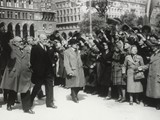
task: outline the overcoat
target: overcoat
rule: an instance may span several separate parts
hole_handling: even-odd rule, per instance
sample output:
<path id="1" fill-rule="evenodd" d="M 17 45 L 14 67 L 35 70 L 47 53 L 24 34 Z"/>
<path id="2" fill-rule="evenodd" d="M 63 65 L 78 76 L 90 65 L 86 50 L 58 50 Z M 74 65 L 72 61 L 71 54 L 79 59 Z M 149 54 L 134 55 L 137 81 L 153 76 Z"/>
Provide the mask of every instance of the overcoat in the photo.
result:
<path id="1" fill-rule="evenodd" d="M 69 77 L 67 76 L 66 79 L 66 87 L 84 87 L 86 83 L 84 75 L 83 66 L 81 58 L 80 53 L 79 51 L 76 52 L 72 49 L 74 48 L 68 48 L 68 49 L 64 51 L 64 66 L 66 70 L 67 75 L 69 74 L 72 73 L 75 75 L 73 77 Z"/>
<path id="2" fill-rule="evenodd" d="M 31 83 L 31 72 L 29 68 L 30 64 L 29 65 L 30 54 L 29 49 L 28 51 L 26 47 L 23 53 L 19 48 L 14 45 L 11 45 L 11 50 L 12 48 L 11 55 L 11 56 L 8 61 L 5 71 L 3 75 L 1 86 L 2 89 L 14 90 L 16 92 L 25 93 L 30 89 Z"/>
<path id="3" fill-rule="evenodd" d="M 135 55 L 135 57 L 134 61 L 131 55 L 127 55 L 125 58 L 123 69 L 124 71 L 124 68 L 127 72 L 127 92 L 130 93 L 139 93 L 143 92 L 143 89 L 142 84 L 140 80 L 139 81 L 135 81 L 134 77 L 135 73 L 135 71 L 139 68 L 137 67 L 142 66 L 144 65 L 143 58 L 141 56 L 137 55 Z"/>
<path id="4" fill-rule="evenodd" d="M 111 52 L 105 53 L 107 52 L 103 52 L 100 58 L 99 57 L 100 65 L 100 69 L 102 70 L 96 72 L 101 72 L 99 73 L 100 75 L 98 82 L 100 85 L 105 86 L 110 86 L 111 82 L 111 64 L 112 56 Z"/>
<path id="5" fill-rule="evenodd" d="M 32 83 L 31 82 L 31 77 L 32 73 L 30 67 L 30 58 L 31 48 L 30 46 L 26 46 L 23 51 L 23 53 L 21 59 L 21 65 L 19 77 L 19 88 L 18 92 L 22 93 L 26 93 L 31 87 Z"/>
<path id="6" fill-rule="evenodd" d="M 160 98 L 160 51 L 156 54 L 151 56 L 151 59 L 149 65 L 149 71 L 147 81 L 147 87 L 146 94 L 148 97 L 155 98 Z"/>

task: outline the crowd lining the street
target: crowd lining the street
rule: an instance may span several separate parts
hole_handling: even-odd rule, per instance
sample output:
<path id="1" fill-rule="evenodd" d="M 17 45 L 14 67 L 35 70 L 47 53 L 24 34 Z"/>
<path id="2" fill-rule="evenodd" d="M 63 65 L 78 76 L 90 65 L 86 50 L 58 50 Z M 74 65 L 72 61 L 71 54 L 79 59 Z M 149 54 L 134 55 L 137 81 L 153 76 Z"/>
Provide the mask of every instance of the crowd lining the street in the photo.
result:
<path id="1" fill-rule="evenodd" d="M 75 103 L 79 103 L 78 92 L 82 90 L 87 93 L 104 97 L 108 100 L 115 99 L 115 101 L 120 103 L 127 102 L 131 105 L 143 103 L 146 106 L 155 106 L 158 111 L 160 108 L 160 43 L 158 36 L 154 34 L 150 26 L 146 25 L 142 26 L 130 27 L 126 24 L 120 25 L 113 25 L 109 28 L 98 29 L 93 31 L 92 35 L 84 34 L 78 32 L 70 33 L 69 38 L 62 37 L 56 29 L 51 35 L 41 34 L 36 38 L 31 37 L 21 38 L 17 36 L 14 37 L 11 32 L 5 32 L 4 28 L 4 24 L 0 24 L 0 59 L 1 91 L 3 94 L 3 103 L 7 105 L 7 110 L 11 111 L 13 106 L 17 101 L 17 93 L 21 94 L 22 109 L 27 113 L 34 114 L 32 107 L 34 103 L 34 99 L 37 94 L 39 99 L 45 96 L 41 88 L 42 85 L 45 85 L 46 101 L 46 106 L 50 108 L 57 108 L 53 102 L 53 84 L 59 84 L 65 88 L 71 88 L 71 98 Z"/>

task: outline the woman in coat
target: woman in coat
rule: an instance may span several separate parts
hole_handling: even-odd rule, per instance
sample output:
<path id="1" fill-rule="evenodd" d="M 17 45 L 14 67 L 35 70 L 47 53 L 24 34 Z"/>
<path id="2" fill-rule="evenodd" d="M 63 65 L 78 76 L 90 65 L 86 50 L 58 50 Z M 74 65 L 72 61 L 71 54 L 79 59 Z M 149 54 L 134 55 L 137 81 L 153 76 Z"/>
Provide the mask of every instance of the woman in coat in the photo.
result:
<path id="1" fill-rule="evenodd" d="M 80 88 L 84 87 L 86 82 L 85 81 L 84 73 L 83 68 L 82 60 L 81 59 L 80 52 L 78 50 L 78 41 L 74 40 L 76 39 L 71 39 L 69 42 L 71 46 L 71 47 L 64 51 L 64 66 L 67 74 L 66 83 L 66 87 L 72 88 L 71 89 L 71 96 L 73 101 L 77 103 L 78 102 L 78 98 L 77 95 L 80 89 Z"/>
<path id="2" fill-rule="evenodd" d="M 137 55 L 137 53 L 138 51 L 136 46 L 132 46 L 131 49 L 131 55 L 127 55 L 125 58 L 123 69 L 122 73 L 127 75 L 127 92 L 129 93 L 129 97 L 130 105 L 133 105 L 133 97 L 135 93 L 135 99 L 137 104 L 139 104 L 139 98 L 138 100 L 139 94 L 140 93 L 144 92 L 143 91 L 143 89 L 142 84 L 140 80 L 135 80 L 135 75 L 136 71 L 141 67 L 139 66 L 143 66 L 144 65 L 143 58 L 141 56 Z"/>
<path id="3" fill-rule="evenodd" d="M 100 75 L 99 78 L 98 82 L 99 86 L 99 95 L 103 97 L 103 96 L 107 97 L 106 96 L 108 92 L 109 87 L 111 87 L 111 67 L 112 55 L 111 51 L 110 51 L 108 46 L 106 42 L 103 42 L 102 47 L 101 49 L 99 46 L 99 50 L 101 51 L 100 57 L 99 55 L 98 61 L 100 62 L 99 66 L 100 64 L 100 71 L 98 71 Z"/>
<path id="4" fill-rule="evenodd" d="M 16 93 L 21 93 L 22 107 L 25 113 L 28 113 L 33 114 L 35 113 L 31 110 L 30 99 L 30 91 L 29 91 L 31 87 L 31 78 L 30 61 L 30 47 L 28 46 L 24 47 L 22 44 L 22 40 L 20 37 L 16 37 L 11 41 L 10 46 L 12 51 L 11 52 L 10 58 L 8 61 L 8 63 L 5 70 L 2 81 L 1 86 L 3 89 L 7 89 L 9 90 L 9 94 L 7 104 L 7 110 L 11 111 L 12 109 L 11 105 L 13 105 L 16 97 Z"/>
<path id="5" fill-rule="evenodd" d="M 126 98 L 125 94 L 126 84 L 126 83 L 122 76 L 122 66 L 124 62 L 124 54 L 122 54 L 123 52 L 122 53 L 123 49 L 123 44 L 121 40 L 117 40 L 116 43 L 116 45 L 114 47 L 114 52 L 112 58 L 112 75 L 111 80 L 112 78 L 113 85 L 116 85 L 118 90 L 118 99 L 116 101 L 121 103 L 124 102 L 125 102 Z"/>

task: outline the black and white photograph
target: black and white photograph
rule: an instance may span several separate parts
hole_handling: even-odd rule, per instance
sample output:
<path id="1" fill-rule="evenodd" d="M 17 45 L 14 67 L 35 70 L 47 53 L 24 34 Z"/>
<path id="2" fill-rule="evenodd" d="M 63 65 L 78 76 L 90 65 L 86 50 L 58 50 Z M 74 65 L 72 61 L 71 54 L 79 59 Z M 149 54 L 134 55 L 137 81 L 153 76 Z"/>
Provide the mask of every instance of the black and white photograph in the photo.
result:
<path id="1" fill-rule="evenodd" d="M 0 0 L 0 119 L 3 120 L 160 120 L 160 0 Z"/>

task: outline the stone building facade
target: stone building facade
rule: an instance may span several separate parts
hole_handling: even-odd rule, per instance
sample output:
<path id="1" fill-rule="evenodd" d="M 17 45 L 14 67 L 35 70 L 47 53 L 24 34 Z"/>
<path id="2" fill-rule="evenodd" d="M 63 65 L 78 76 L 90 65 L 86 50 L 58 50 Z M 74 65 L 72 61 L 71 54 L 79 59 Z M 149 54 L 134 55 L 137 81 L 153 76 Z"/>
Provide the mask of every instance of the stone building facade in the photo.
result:
<path id="1" fill-rule="evenodd" d="M 81 10 L 81 8 L 83 5 L 81 1 L 82 0 L 57 0 L 56 2 L 56 6 L 57 16 L 56 14 L 57 20 L 57 24 L 56 26 L 59 31 L 60 31 L 63 36 L 68 36 L 69 33 L 72 33 L 76 31 L 79 31 L 79 25 L 78 27 L 79 22 L 81 22 L 83 18 L 83 14 Z"/>
<path id="2" fill-rule="evenodd" d="M 12 31 L 15 36 L 19 36 L 25 38 L 28 36 L 30 36 L 37 37 L 40 33 L 44 32 L 48 34 L 55 30 L 56 28 L 56 19 L 55 14 L 56 16 L 54 0 L 0 0 L 0 23 L 3 22 L 5 23 L 5 30 L 8 31 Z"/>

